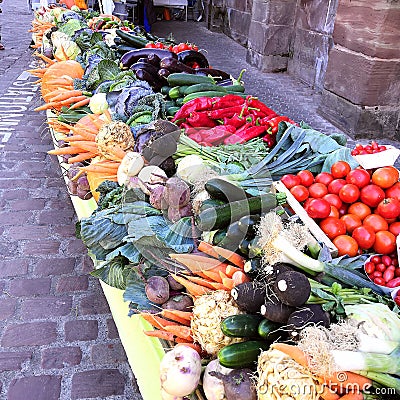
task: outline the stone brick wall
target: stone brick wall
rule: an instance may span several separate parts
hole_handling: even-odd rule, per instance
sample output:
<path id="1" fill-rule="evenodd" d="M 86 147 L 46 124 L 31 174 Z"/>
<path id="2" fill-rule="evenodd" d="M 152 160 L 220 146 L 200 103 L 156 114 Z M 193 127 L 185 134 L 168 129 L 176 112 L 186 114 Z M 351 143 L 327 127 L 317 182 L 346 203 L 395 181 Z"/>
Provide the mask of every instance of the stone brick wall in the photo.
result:
<path id="1" fill-rule="evenodd" d="M 384 136 L 398 140 L 400 133 L 400 1 L 377 0 L 373 1 L 353 0 L 339 0 L 339 4 L 333 36 L 335 44 L 329 55 L 323 94 L 323 100 L 320 111 L 334 123 L 355 137 L 380 137 Z"/>

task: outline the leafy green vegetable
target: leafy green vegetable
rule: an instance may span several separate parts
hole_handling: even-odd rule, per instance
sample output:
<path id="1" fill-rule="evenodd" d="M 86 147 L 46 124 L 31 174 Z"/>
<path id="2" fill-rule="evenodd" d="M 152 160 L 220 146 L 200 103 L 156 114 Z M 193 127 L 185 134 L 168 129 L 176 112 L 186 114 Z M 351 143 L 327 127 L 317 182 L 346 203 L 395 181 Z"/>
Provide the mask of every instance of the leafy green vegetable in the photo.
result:
<path id="1" fill-rule="evenodd" d="M 60 24 L 58 31 L 59 29 L 59 31 L 64 33 L 71 37 L 75 34 L 75 32 L 83 28 L 87 28 L 87 24 L 77 19 L 70 19 L 65 23 Z"/>
<path id="2" fill-rule="evenodd" d="M 130 271 L 126 259 L 121 256 L 113 258 L 113 260 L 104 264 L 99 268 L 91 272 L 91 275 L 102 280 L 104 282 L 113 287 L 124 290 L 126 287 L 126 280 L 128 275 Z"/>
<path id="3" fill-rule="evenodd" d="M 121 71 L 118 65 L 112 60 L 108 59 L 104 59 L 99 62 L 91 71 L 87 79 L 86 85 L 88 89 L 95 89 L 102 83 L 108 81 L 113 81 L 118 75 Z"/>

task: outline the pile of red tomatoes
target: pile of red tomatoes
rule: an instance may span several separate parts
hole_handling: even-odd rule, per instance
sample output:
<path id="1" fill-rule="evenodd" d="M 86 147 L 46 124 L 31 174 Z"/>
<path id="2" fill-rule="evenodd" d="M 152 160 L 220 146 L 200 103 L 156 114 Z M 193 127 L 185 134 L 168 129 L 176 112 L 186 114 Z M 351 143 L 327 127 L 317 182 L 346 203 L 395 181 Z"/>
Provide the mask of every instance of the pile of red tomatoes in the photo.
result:
<path id="1" fill-rule="evenodd" d="M 333 242 L 338 249 L 340 255 L 354 256 L 364 251 L 378 253 L 387 255 L 396 253 L 396 237 L 400 232 L 400 191 L 399 172 L 393 165 L 372 170 L 366 170 L 360 167 L 352 169 L 346 161 L 339 161 L 333 164 L 330 172 L 322 172 L 315 176 L 308 170 L 301 171 L 296 175 L 290 174 L 283 176 L 281 180 L 297 200 L 302 203 L 309 216 L 316 220 L 322 230 Z"/>

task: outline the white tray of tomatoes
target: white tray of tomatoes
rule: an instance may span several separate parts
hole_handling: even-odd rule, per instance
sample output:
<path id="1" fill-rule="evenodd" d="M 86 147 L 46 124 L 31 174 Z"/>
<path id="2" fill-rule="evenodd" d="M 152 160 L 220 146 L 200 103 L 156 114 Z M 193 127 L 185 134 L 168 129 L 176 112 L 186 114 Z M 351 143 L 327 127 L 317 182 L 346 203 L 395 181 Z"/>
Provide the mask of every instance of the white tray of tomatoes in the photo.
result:
<path id="1" fill-rule="evenodd" d="M 399 171 L 393 166 L 382 167 L 374 170 L 367 170 L 361 167 L 354 169 L 345 161 L 339 161 L 332 165 L 331 172 L 323 172 L 315 176 L 308 170 L 301 171 L 295 175 L 289 174 L 282 177 L 281 181 L 292 194 L 303 206 L 309 216 L 315 220 L 325 234 L 338 249 L 338 254 L 354 256 L 363 252 L 390 255 L 396 253 L 396 238 L 400 232 L 400 192 Z"/>
<path id="2" fill-rule="evenodd" d="M 352 151 L 351 154 L 363 168 L 368 169 L 377 168 L 385 166 L 393 166 L 400 154 L 400 150 L 393 146 L 389 145 L 379 145 L 376 141 L 372 141 L 368 144 L 364 145 L 358 143 Z"/>

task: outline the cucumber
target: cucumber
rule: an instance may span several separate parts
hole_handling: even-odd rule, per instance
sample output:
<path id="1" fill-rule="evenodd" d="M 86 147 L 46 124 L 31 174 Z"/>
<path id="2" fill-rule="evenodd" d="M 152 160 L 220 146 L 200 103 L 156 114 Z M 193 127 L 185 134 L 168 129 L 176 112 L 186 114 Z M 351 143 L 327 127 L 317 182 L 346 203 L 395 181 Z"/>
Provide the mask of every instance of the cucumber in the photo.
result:
<path id="1" fill-rule="evenodd" d="M 218 353 L 218 359 L 220 364 L 225 367 L 230 368 L 235 368 L 254 367 L 259 355 L 262 350 L 268 350 L 270 343 L 266 341 L 244 341 L 246 342 L 236 343 L 223 347 Z"/>
<path id="2" fill-rule="evenodd" d="M 167 116 L 173 116 L 179 111 L 180 107 L 169 107 L 166 112 Z"/>
<path id="3" fill-rule="evenodd" d="M 116 33 L 117 35 L 126 42 L 136 48 L 144 48 L 145 46 L 149 41 L 147 40 L 131 34 L 125 31 L 123 31 L 117 28 Z"/>
<path id="4" fill-rule="evenodd" d="M 233 315 L 226 318 L 221 322 L 221 330 L 223 334 L 230 337 L 234 337 L 251 338 L 258 337 L 258 328 L 262 320 L 266 320 L 260 315 L 248 314 L 236 314 L 238 315 Z"/>
<path id="5" fill-rule="evenodd" d="M 281 325 L 264 318 L 259 324 L 257 329 L 258 335 L 262 338 L 266 340 L 273 341 L 277 339 L 281 336 L 282 336 L 282 331 L 278 333 L 278 329 L 279 329 Z"/>
<path id="6" fill-rule="evenodd" d="M 228 181 L 220 178 L 211 178 L 206 182 L 205 187 L 206 190 L 209 194 L 211 198 L 218 199 L 225 201 L 235 201 L 242 200 L 248 198 L 243 188 Z"/>
<path id="7" fill-rule="evenodd" d="M 220 242 L 220 246 L 229 250 L 235 251 L 238 247 L 239 245 L 245 237 L 245 235 L 239 228 L 237 220 L 236 222 L 232 222 L 229 226 L 227 230 L 226 237 Z"/>
<path id="8" fill-rule="evenodd" d="M 231 202 L 227 204 L 216 207 L 210 207 L 200 213 L 196 219 L 196 223 L 200 230 L 205 231 L 209 231 L 226 227 L 231 223 L 238 220 L 246 215 L 260 214 L 261 212 L 265 213 L 276 207 L 276 195 L 269 193 L 261 196 L 253 197 L 248 199 Z"/>
<path id="9" fill-rule="evenodd" d="M 226 204 L 224 201 L 216 199 L 207 199 L 202 202 L 200 208 L 200 212 L 208 208 L 213 207 L 217 207 Z"/>
<path id="10" fill-rule="evenodd" d="M 176 104 L 174 100 L 167 100 L 169 101 L 165 101 L 165 108 L 167 109 L 171 107 L 176 107 Z"/>
<path id="11" fill-rule="evenodd" d="M 180 107 L 182 107 L 183 103 L 183 98 L 181 97 L 178 98 L 174 101 L 176 101 L 176 105 Z"/>
<path id="12" fill-rule="evenodd" d="M 206 76 L 198 75 L 183 73 L 171 73 L 167 78 L 168 83 L 171 87 L 174 86 L 182 86 L 186 85 L 188 86 L 203 83 L 214 83 L 214 79 L 210 77 Z"/>
<path id="13" fill-rule="evenodd" d="M 180 97 L 181 95 L 179 90 L 180 88 L 179 86 L 175 86 L 169 90 L 168 95 L 170 99 L 176 99 Z"/>
<path id="14" fill-rule="evenodd" d="M 169 95 L 168 94 L 171 89 L 171 87 L 167 85 L 166 85 L 162 87 L 160 91 L 161 91 L 161 94 L 165 95 Z"/>
<path id="15" fill-rule="evenodd" d="M 202 92 L 198 92 L 187 95 L 183 98 L 183 103 L 186 103 L 194 99 L 201 97 L 219 97 L 223 96 L 227 94 L 226 92 L 214 91 L 204 91 Z"/>
<path id="16" fill-rule="evenodd" d="M 180 86 L 179 88 L 179 92 L 181 96 L 184 96 L 185 95 L 185 91 L 191 86 L 183 85 L 185 86 Z"/>
<path id="17" fill-rule="evenodd" d="M 219 91 L 225 93 L 227 92 L 226 88 L 224 87 L 219 86 L 215 84 L 207 83 L 200 83 L 202 84 L 197 84 L 189 86 L 187 86 L 189 87 L 185 90 L 184 95 L 188 95 L 193 93 L 207 91 Z"/>
<path id="18" fill-rule="evenodd" d="M 230 93 L 235 92 L 239 92 L 244 93 L 245 89 L 245 87 L 243 85 L 237 84 L 236 85 L 226 86 L 223 88 L 227 91 L 226 92 Z"/>

